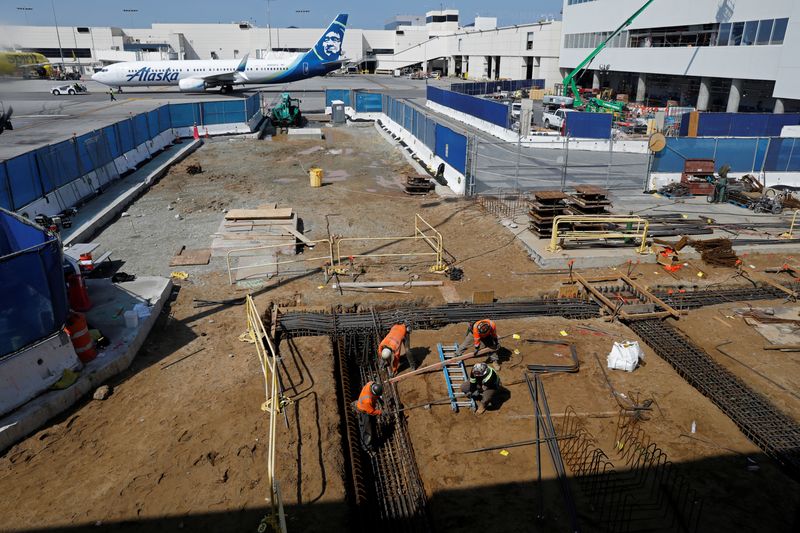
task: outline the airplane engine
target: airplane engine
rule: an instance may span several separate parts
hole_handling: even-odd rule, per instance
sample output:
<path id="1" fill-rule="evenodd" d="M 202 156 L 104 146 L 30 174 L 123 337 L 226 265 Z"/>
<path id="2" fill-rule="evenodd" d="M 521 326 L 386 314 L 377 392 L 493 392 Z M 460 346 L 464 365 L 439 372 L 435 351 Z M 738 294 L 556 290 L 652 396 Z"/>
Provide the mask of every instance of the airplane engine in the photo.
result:
<path id="1" fill-rule="evenodd" d="M 188 79 L 183 79 L 179 80 L 178 85 L 180 91 L 187 92 L 203 92 L 206 88 L 206 83 L 201 79 L 194 79 L 190 78 Z"/>

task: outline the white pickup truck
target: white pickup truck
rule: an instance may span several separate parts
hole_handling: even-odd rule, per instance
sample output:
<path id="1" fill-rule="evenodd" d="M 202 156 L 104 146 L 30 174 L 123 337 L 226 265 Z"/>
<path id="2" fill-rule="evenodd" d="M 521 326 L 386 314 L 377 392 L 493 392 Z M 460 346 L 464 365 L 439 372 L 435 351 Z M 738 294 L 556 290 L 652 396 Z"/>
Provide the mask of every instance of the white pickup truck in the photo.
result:
<path id="1" fill-rule="evenodd" d="M 553 111 L 545 111 L 543 114 L 543 120 L 545 128 L 554 128 L 560 130 L 562 127 L 567 114 L 576 111 L 574 109 L 560 108 Z"/>

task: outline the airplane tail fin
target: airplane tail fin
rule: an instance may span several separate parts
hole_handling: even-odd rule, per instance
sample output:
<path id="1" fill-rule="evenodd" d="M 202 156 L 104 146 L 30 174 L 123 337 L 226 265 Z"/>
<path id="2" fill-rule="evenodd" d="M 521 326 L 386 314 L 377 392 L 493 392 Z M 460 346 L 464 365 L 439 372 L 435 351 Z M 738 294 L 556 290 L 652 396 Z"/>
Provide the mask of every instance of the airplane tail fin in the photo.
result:
<path id="1" fill-rule="evenodd" d="M 342 51 L 342 46 L 348 18 L 348 14 L 340 13 L 335 18 L 311 50 L 306 55 L 309 59 L 313 58 L 315 62 L 326 63 L 339 61 Z"/>

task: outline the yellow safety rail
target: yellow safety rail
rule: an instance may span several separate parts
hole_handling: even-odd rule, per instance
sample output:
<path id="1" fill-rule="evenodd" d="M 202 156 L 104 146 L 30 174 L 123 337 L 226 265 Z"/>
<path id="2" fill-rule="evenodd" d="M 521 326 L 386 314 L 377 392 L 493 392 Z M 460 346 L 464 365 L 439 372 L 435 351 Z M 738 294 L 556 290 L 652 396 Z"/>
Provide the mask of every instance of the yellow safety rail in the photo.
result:
<path id="1" fill-rule="evenodd" d="M 266 400 L 262 407 L 269 415 L 269 431 L 267 449 L 267 485 L 270 491 L 267 499 L 271 508 L 270 514 L 264 517 L 258 531 L 266 531 L 266 527 L 271 527 L 274 532 L 286 533 L 285 517 L 280 492 L 279 484 L 275 477 L 275 461 L 277 426 L 277 420 L 281 407 L 281 396 L 279 392 L 276 364 L 276 351 L 272 340 L 265 330 L 261 316 L 251 296 L 247 294 L 245 303 L 248 331 L 251 339 L 255 344 L 265 381 L 265 392 Z"/>
<path id="2" fill-rule="evenodd" d="M 551 241 L 547 249 L 551 252 L 556 252 L 562 249 L 559 243 L 569 240 L 575 241 L 586 240 L 619 239 L 633 239 L 637 238 L 642 240 L 637 253 L 644 254 L 649 253 L 647 242 L 649 223 L 646 219 L 636 216 L 577 215 L 561 215 L 555 217 L 553 221 Z M 595 230 L 559 230 L 559 226 L 565 224 L 625 224 L 630 227 L 611 231 L 603 229 Z"/>
<path id="3" fill-rule="evenodd" d="M 274 248 L 292 248 L 297 245 L 293 243 L 265 245 L 234 249 L 229 250 L 226 254 L 226 260 L 230 284 L 234 284 L 233 276 L 233 272 L 238 270 L 272 266 L 278 267 L 282 265 L 305 262 L 321 261 L 329 264 L 333 264 L 333 252 L 331 240 L 324 239 L 323 240 L 311 241 L 311 244 L 303 243 L 308 246 L 325 243 L 327 245 L 328 255 L 317 256 L 313 257 L 304 257 L 282 261 L 275 261 L 260 263 L 256 265 L 238 266 L 235 267 L 231 265 L 231 258 L 232 254 L 240 254 L 244 252 L 249 252 L 261 250 L 266 250 Z M 246 254 L 249 255 L 257 255 L 255 254 Z"/>
<path id="4" fill-rule="evenodd" d="M 800 212 L 800 209 L 796 209 L 793 214 L 790 226 L 789 231 L 780 235 L 780 238 L 785 239 L 793 239 L 793 233 L 796 222 L 797 217 Z"/>
<path id="5" fill-rule="evenodd" d="M 433 256 L 435 263 L 430 269 L 435 272 L 443 272 L 446 267 L 443 260 L 443 239 L 439 232 L 417 214 L 415 218 L 415 236 L 381 237 L 348 237 L 336 239 L 336 245 L 335 264 L 341 268 L 343 258 L 368 258 L 391 257 L 410 257 Z M 431 247 L 432 252 L 383 253 L 367 253 L 363 254 L 349 253 L 342 253 L 341 248 L 341 243 L 364 242 L 398 242 L 403 240 L 416 241 L 423 241 Z"/>

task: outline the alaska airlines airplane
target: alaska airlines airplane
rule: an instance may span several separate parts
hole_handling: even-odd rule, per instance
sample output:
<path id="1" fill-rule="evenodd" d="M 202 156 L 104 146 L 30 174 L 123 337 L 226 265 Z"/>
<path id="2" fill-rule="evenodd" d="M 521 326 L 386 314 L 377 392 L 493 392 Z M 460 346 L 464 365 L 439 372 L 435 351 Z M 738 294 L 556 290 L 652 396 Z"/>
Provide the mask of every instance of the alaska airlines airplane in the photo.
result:
<path id="1" fill-rule="evenodd" d="M 340 56 L 348 15 L 339 14 L 311 50 L 305 53 L 273 55 L 269 53 L 266 59 L 249 60 L 247 55 L 241 60 L 182 60 L 125 62 L 109 65 L 92 75 L 92 79 L 103 84 L 114 87 L 176 86 L 182 91 L 197 92 L 218 86 L 223 94 L 232 91 L 234 85 L 255 84 L 273 84 L 290 82 L 327 74 L 341 66 Z"/>

